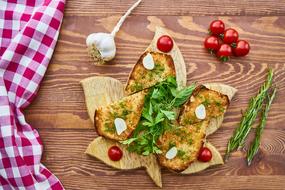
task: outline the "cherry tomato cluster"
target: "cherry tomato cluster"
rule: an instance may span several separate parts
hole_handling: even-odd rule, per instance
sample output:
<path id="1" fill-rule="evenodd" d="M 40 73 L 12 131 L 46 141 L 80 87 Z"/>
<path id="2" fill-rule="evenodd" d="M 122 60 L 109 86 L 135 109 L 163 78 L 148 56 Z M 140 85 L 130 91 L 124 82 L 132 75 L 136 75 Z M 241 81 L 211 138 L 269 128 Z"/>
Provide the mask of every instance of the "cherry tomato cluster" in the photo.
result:
<path id="1" fill-rule="evenodd" d="M 216 55 L 220 60 L 224 62 L 229 60 L 230 56 L 234 55 L 235 56 L 240 57 L 244 56 L 248 54 L 250 50 L 250 46 L 248 42 L 244 40 L 240 40 L 238 32 L 235 29 L 231 28 L 225 29 L 225 24 L 220 20 L 214 20 L 210 25 L 209 31 L 211 36 L 207 37 L 204 42 L 204 44 L 205 48 L 209 50 L 210 52 L 211 53 Z"/>

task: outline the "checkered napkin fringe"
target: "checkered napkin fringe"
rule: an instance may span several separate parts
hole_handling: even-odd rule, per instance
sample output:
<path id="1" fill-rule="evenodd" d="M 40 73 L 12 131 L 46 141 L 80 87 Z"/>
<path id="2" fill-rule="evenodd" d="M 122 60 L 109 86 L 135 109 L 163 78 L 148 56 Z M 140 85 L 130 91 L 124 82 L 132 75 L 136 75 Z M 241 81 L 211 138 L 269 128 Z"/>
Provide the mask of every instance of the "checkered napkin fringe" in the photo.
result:
<path id="1" fill-rule="evenodd" d="M 31 190 L 36 189 L 43 190 L 47 189 L 58 190 L 63 189 L 63 187 L 57 178 L 44 166 L 40 162 L 43 149 L 41 140 L 37 131 L 30 126 L 25 120 L 23 113 L 23 109 L 28 106 L 36 94 L 37 90 L 46 70 L 56 44 L 63 15 L 65 0 L 0 0 L 0 185 L 0 189 L 24 189 Z"/>

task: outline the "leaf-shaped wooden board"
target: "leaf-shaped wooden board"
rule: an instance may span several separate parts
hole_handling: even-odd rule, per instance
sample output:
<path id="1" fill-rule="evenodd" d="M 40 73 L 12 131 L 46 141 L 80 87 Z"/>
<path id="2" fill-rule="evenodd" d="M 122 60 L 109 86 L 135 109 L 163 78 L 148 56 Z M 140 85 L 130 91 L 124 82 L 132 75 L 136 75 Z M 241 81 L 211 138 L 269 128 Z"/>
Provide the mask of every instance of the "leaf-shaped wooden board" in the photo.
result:
<path id="1" fill-rule="evenodd" d="M 154 155 L 148 156 L 147 157 L 128 152 L 125 146 L 117 142 L 106 139 L 102 137 L 98 137 L 92 142 L 91 142 L 86 151 L 87 154 L 101 160 L 108 165 L 118 169 L 133 169 L 142 167 L 146 168 L 147 172 L 158 187 L 162 187 L 160 167 Z M 108 104 L 121 98 L 125 95 L 124 90 L 124 85 L 119 81 L 110 77 L 91 77 L 80 81 L 84 91 L 87 109 L 91 120 L 94 124 L 94 117 L 95 109 Z M 185 87 L 187 82 L 186 75 L 186 69 L 184 60 L 180 51 L 174 41 L 174 46 L 171 52 L 167 53 L 172 56 L 175 64 L 176 78 L 179 88 Z M 205 144 L 212 152 L 213 156 L 211 161 L 206 163 L 197 161 L 193 162 L 187 169 L 182 172 L 182 174 L 188 174 L 201 171 L 211 166 L 219 164 L 223 164 L 223 160 L 220 154 L 214 146 L 208 142 Z M 214 83 L 204 84 L 208 88 L 225 94 L 229 97 L 229 101 L 234 96 L 236 89 L 227 85 Z M 119 161 L 115 162 L 110 160 L 107 154 L 109 147 L 114 145 L 118 145 L 123 150 L 124 154 L 123 158 Z M 156 44 L 157 39 L 162 35 L 169 35 L 163 28 L 157 27 L 154 38 L 146 51 L 157 51 Z M 214 133 L 221 125 L 223 120 L 223 116 L 221 117 L 212 119 L 206 133 L 208 135 Z"/>

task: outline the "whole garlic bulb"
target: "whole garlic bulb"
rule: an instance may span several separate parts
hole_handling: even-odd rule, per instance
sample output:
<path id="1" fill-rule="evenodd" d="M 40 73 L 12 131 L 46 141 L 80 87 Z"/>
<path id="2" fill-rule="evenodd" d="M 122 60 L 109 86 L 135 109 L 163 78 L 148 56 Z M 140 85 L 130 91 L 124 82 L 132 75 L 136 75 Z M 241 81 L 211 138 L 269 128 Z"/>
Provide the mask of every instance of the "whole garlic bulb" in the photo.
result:
<path id="1" fill-rule="evenodd" d="M 93 33 L 89 35 L 88 36 L 86 40 L 86 45 L 88 46 L 88 50 L 90 55 L 93 59 L 95 64 L 103 64 L 107 61 L 108 61 L 112 60 L 115 56 L 116 52 L 116 47 L 115 43 L 114 38 L 116 34 L 127 17 L 135 7 L 137 7 L 142 0 L 138 0 L 133 6 L 129 8 L 129 9 L 120 19 L 116 26 L 110 34 L 108 33 Z"/>
<path id="2" fill-rule="evenodd" d="M 112 60 L 115 56 L 116 52 L 116 47 L 115 43 L 114 38 L 111 34 L 107 33 L 93 33 L 89 35 L 86 40 L 86 43 L 89 48 L 90 55 L 91 55 L 94 60 L 102 64 L 104 61 L 108 61 Z"/>

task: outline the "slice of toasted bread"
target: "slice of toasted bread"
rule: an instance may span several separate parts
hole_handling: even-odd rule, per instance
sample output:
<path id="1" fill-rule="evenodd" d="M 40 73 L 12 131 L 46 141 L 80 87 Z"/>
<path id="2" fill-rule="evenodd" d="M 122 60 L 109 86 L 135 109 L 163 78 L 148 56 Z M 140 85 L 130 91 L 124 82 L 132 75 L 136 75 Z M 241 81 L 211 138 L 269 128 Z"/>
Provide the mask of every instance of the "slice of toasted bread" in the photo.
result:
<path id="1" fill-rule="evenodd" d="M 132 94 L 134 93 L 150 87 L 160 82 L 164 81 L 167 77 L 172 76 L 176 77 L 175 76 L 175 68 L 172 57 L 169 55 L 157 52 L 145 52 L 139 59 L 137 63 L 135 65 L 129 77 L 125 90 L 127 94 Z M 154 61 L 154 68 L 151 70 L 146 69 L 143 65 L 143 58 L 149 53 L 150 53 Z"/>
<path id="2" fill-rule="evenodd" d="M 114 102 L 104 107 L 99 107 L 101 108 L 96 109 L 94 118 L 95 127 L 97 130 L 98 134 L 107 138 L 115 140 L 126 140 L 131 134 L 136 127 L 140 119 L 144 103 L 145 96 L 148 92 L 145 90 L 140 92 L 139 92 L 130 96 L 122 98 L 121 100 Z M 114 122 L 116 118 L 121 118 L 125 121 L 127 129 L 118 136 Z"/>
<path id="3" fill-rule="evenodd" d="M 200 85 L 194 91 L 192 95 L 189 99 L 183 106 L 180 112 L 178 120 L 180 125 L 186 126 L 189 125 L 194 124 L 201 121 L 201 119 L 197 118 L 196 113 L 195 115 L 195 110 L 198 106 L 202 104 L 205 106 L 206 110 L 206 118 L 203 120 L 208 120 L 212 118 L 215 118 L 224 114 L 229 104 L 229 98 L 225 95 L 213 90 L 208 89 L 204 86 Z"/>
<path id="4" fill-rule="evenodd" d="M 162 152 L 161 154 L 158 154 L 158 159 L 160 164 L 165 167 L 169 169 L 177 172 L 185 170 L 193 161 L 197 160 L 198 155 L 201 147 L 202 147 L 205 134 L 206 128 L 209 122 L 206 120 L 193 125 L 183 126 L 178 126 L 171 128 L 173 129 L 168 130 L 159 138 L 158 145 Z M 166 154 L 172 147 L 176 147 L 177 153 L 175 157 L 171 159 L 166 158 Z"/>

